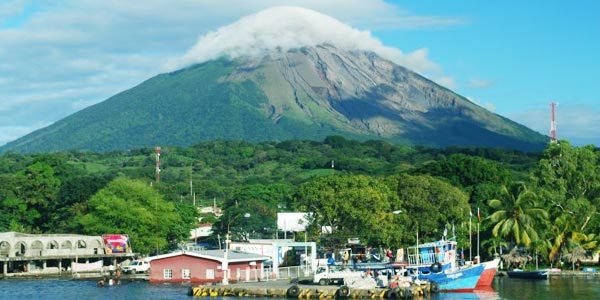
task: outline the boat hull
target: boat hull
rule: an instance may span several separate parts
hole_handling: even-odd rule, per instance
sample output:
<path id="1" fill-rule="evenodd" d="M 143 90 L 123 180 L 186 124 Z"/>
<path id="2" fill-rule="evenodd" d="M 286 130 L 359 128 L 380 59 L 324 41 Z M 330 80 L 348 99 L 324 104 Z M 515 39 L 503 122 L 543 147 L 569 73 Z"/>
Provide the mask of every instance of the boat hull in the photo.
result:
<path id="1" fill-rule="evenodd" d="M 483 263 L 484 267 L 484 269 L 476 285 L 477 288 L 483 287 L 487 287 L 491 286 L 497 272 L 500 260 L 501 259 L 497 258 L 495 260 L 489 261 Z"/>
<path id="2" fill-rule="evenodd" d="M 470 292 L 474 290 L 481 275 L 484 269 L 484 264 L 479 264 L 477 265 L 451 270 L 447 270 L 437 273 L 430 272 L 426 273 L 420 272 L 418 276 L 418 280 L 428 280 L 437 283 L 441 292 Z"/>
<path id="3" fill-rule="evenodd" d="M 536 271 L 508 271 L 507 274 L 510 277 L 514 278 L 531 279 L 547 279 L 548 277 L 548 271 L 546 270 L 540 270 Z"/>

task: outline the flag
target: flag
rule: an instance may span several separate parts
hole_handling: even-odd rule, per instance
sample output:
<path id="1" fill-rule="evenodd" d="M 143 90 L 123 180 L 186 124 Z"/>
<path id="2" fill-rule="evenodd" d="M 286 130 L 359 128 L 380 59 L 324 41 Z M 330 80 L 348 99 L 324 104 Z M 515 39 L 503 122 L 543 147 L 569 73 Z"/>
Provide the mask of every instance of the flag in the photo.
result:
<path id="1" fill-rule="evenodd" d="M 443 236 L 446 237 L 447 235 L 447 228 L 445 227 L 443 232 Z"/>
<path id="2" fill-rule="evenodd" d="M 331 163 L 331 167 L 333 170 L 334 166 L 334 160 L 332 160 Z"/>
<path id="3" fill-rule="evenodd" d="M 477 214 L 478 222 L 481 223 L 481 218 L 479 208 L 477 208 Z"/>
<path id="4" fill-rule="evenodd" d="M 473 215 L 471 209 L 469 213 L 470 213 L 470 221 L 472 219 Z"/>
<path id="5" fill-rule="evenodd" d="M 455 227 L 453 222 L 452 227 L 452 236 L 455 237 Z"/>

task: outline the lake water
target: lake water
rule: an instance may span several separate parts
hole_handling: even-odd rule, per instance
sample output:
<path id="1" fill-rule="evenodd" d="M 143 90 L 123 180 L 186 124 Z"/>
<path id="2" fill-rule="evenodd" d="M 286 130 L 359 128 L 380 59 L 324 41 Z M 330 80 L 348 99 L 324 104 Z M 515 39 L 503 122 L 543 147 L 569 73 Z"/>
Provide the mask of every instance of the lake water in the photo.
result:
<path id="1" fill-rule="evenodd" d="M 15 299 L 24 300 L 33 299 L 56 300 L 116 300 L 120 299 L 135 300 L 174 300 L 183 299 L 188 300 L 194 299 L 186 294 L 190 285 L 180 284 L 150 284 L 146 282 L 124 282 L 122 285 L 99 289 L 94 281 L 76 281 L 61 279 L 7 279 L 0 281 L 0 300 L 10 300 Z M 496 278 L 491 289 L 487 290 L 480 290 L 473 293 L 446 293 L 430 296 L 431 300 L 452 300 L 470 299 L 493 300 L 525 300 L 530 299 L 543 300 L 566 299 L 572 300 L 585 299 L 600 299 L 600 277 L 568 277 L 552 277 L 548 280 L 534 281 L 502 277 Z"/>

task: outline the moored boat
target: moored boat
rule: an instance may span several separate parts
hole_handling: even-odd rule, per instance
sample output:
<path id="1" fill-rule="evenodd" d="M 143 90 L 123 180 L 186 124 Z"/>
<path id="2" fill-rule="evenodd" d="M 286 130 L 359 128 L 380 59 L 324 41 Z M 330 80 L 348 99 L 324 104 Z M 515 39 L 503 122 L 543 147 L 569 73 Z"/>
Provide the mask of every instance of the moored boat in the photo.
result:
<path id="1" fill-rule="evenodd" d="M 511 271 L 507 271 L 507 275 L 510 277 L 516 278 L 531 279 L 547 279 L 548 277 L 548 270 L 544 269 L 545 270 L 538 270 L 526 271 L 518 269 L 516 269 Z"/>
<path id="2" fill-rule="evenodd" d="M 457 243 L 453 240 L 443 240 L 412 246 L 407 249 L 408 255 L 408 262 L 406 267 L 415 279 L 426 280 L 437 283 L 439 287 L 440 291 L 453 292 L 469 292 L 475 289 L 484 269 L 484 264 L 469 264 L 461 267 L 457 263 Z"/>
<path id="3" fill-rule="evenodd" d="M 498 269 L 500 258 L 495 258 L 497 259 L 481 263 L 484 265 L 484 269 L 476 285 L 477 288 L 484 287 L 489 287 L 493 281 Z"/>

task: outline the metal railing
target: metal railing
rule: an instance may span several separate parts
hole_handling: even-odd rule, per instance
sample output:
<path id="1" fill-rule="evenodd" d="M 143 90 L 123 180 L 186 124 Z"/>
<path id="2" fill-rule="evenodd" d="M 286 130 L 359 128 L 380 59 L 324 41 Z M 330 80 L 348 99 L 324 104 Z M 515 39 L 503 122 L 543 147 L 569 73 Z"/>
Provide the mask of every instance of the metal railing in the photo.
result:
<path id="1" fill-rule="evenodd" d="M 293 266 L 289 267 L 279 267 L 277 271 L 270 268 L 264 268 L 263 279 L 264 281 L 282 279 L 287 279 L 291 280 L 291 279 L 307 277 L 311 276 L 311 270 L 303 266 Z"/>

